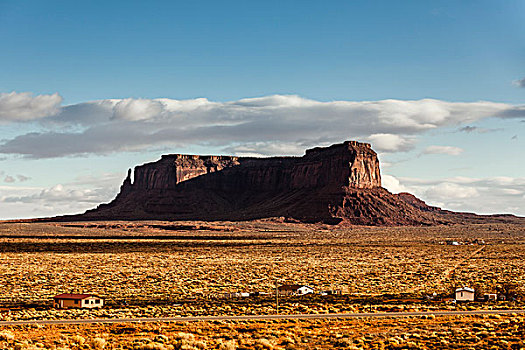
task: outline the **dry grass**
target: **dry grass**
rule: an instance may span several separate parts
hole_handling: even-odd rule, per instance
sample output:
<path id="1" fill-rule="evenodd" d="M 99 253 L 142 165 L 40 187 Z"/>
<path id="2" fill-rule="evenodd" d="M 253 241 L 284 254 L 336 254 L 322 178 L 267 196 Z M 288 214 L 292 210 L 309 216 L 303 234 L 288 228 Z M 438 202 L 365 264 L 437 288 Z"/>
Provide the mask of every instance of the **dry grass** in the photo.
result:
<path id="1" fill-rule="evenodd" d="M 437 348 L 476 349 L 523 349 L 525 336 L 525 316 L 445 316 L 435 317 L 430 315 L 424 318 L 397 318 L 326 320 L 294 320 L 266 321 L 171 323 L 132 324 L 109 325 L 49 326 L 42 327 L 30 326 L 5 327 L 0 333 L 0 348 L 28 349 L 201 349 L 331 349 L 335 348 L 348 349 L 433 349 Z"/>
<path id="2" fill-rule="evenodd" d="M 371 227 L 339 227 L 261 221 L 244 223 L 162 223 L 154 222 L 97 224 L 84 227 L 42 223 L 22 224 L 0 224 L 0 306 L 13 308 L 17 306 L 34 306 L 39 310 L 14 310 L 11 315 L 1 314 L 3 318 L 38 318 L 104 316 L 156 316 L 210 314 L 275 313 L 272 298 L 238 302 L 208 301 L 208 297 L 226 292 L 255 291 L 272 293 L 277 280 L 309 284 L 318 290 L 339 289 L 353 297 L 283 300 L 282 312 L 342 312 L 363 311 L 365 307 L 358 300 L 383 295 L 418 297 L 434 292 L 449 293 L 458 285 L 480 286 L 486 291 L 496 291 L 503 282 L 513 282 L 522 293 L 525 287 L 525 236 L 523 228 L 517 225 L 472 225 L 468 226 L 379 228 Z M 52 311 L 38 309 L 50 304 L 50 297 L 63 292 L 91 292 L 106 297 L 110 307 L 100 311 Z M 446 246 L 437 243 L 448 238 L 460 241 L 482 239 L 489 244 L 469 260 L 464 259 L 481 247 L 476 245 Z M 445 308 L 422 303 L 413 303 L 409 305 L 374 305 L 375 310 L 431 308 Z M 456 269 L 449 274 L 450 267 L 456 265 Z"/>
<path id="3" fill-rule="evenodd" d="M 417 228 L 336 227 L 285 223 L 267 220 L 247 223 L 189 223 L 128 222 L 69 225 L 47 223 L 18 224 L 0 224 L 0 309 L 1 319 L 20 319 L 242 314 L 275 313 L 274 300 L 271 296 L 236 300 L 216 300 L 207 298 L 224 292 L 256 291 L 273 292 L 277 280 L 304 283 L 319 289 L 341 289 L 345 295 L 328 297 L 314 296 L 281 299 L 281 313 L 351 312 L 364 311 L 407 311 L 461 308 L 487 308 L 495 305 L 478 303 L 458 306 L 424 301 L 421 296 L 434 292 L 448 294 L 456 286 L 465 284 L 482 288 L 487 292 L 496 290 L 504 283 L 514 283 L 521 294 L 525 289 L 525 233 L 522 226 L 514 225 L 478 225 Z M 429 349 L 433 348 L 524 349 L 525 318 L 521 316 L 429 316 L 420 318 L 320 320 L 303 320 L 92 325 L 14 326 L 0 328 L 0 348 L 13 349 L 293 349 Z M 50 298 L 60 292 L 94 292 L 107 298 L 108 306 L 100 310 L 55 310 L 50 308 Z M 462 241 L 482 239 L 488 244 L 481 250 L 477 245 L 446 246 L 438 243 L 447 239 Z M 497 307 L 522 307 L 523 301 L 498 303 Z"/>

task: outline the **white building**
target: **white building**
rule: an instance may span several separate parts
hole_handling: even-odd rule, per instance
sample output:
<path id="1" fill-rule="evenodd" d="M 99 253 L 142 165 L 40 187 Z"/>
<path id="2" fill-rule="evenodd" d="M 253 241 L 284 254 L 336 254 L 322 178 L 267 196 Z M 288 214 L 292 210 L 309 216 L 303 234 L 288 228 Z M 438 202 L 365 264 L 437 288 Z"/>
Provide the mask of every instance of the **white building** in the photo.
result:
<path id="1" fill-rule="evenodd" d="M 474 289 L 467 287 L 462 287 L 455 290 L 455 300 L 458 301 L 474 301 L 475 292 Z"/>
<path id="2" fill-rule="evenodd" d="M 283 294 L 302 295 L 314 293 L 314 289 L 313 288 L 306 285 L 289 284 L 287 285 L 282 285 L 278 287 L 279 294 Z"/>

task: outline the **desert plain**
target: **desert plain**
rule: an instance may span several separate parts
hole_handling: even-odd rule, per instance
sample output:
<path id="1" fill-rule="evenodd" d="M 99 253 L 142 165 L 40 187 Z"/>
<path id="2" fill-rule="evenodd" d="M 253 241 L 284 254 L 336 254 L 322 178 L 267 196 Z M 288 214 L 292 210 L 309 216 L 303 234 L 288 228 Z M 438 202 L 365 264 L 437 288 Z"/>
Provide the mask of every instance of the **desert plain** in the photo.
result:
<path id="1" fill-rule="evenodd" d="M 0 331 L 0 347 L 22 349 L 46 348 L 51 349 L 286 349 L 351 348 L 381 349 L 424 348 L 497 348 L 520 349 L 524 347 L 525 314 L 485 315 L 442 315 L 435 312 L 451 310 L 514 310 L 523 308 L 525 289 L 525 227 L 518 223 L 385 227 L 296 223 L 278 218 L 243 222 L 147 221 L 67 222 L 5 222 L 0 224 L 0 265 L 2 280 L 0 284 L 0 321 L 240 315 L 411 312 L 426 312 L 423 316 L 383 317 L 364 317 L 349 319 L 307 319 L 171 322 L 64 325 L 2 325 Z M 102 309 L 52 309 L 52 297 L 61 293 L 93 293 L 106 299 Z M 496 293 L 507 296 L 505 301 L 457 303 L 450 302 L 456 287 L 473 287 L 480 298 L 485 293 Z M 303 284 L 313 288 L 316 293 L 302 296 L 275 296 L 275 286 L 288 283 Z M 234 293 L 252 293 L 249 297 L 236 297 Z M 445 244 L 452 240 L 460 245 Z M 321 291 L 336 294 L 320 295 Z"/>

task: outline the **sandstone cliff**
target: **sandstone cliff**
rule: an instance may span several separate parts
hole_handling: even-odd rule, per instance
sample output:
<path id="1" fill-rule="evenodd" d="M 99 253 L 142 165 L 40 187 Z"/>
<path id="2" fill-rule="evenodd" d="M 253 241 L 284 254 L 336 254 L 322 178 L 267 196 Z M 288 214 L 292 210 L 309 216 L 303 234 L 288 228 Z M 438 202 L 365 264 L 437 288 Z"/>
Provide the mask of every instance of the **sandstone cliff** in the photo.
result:
<path id="1" fill-rule="evenodd" d="M 269 217 L 287 217 L 305 222 L 346 223 L 373 225 L 423 225 L 456 222 L 450 213 L 427 205 L 409 194 L 394 195 L 382 188 L 378 156 L 367 143 L 348 141 L 341 144 L 307 150 L 303 157 L 278 157 L 264 158 L 221 156 L 205 156 L 174 154 L 164 156 L 158 161 L 137 166 L 134 171 L 132 180 L 130 171 L 117 196 L 111 203 L 102 205 L 81 215 L 66 218 L 74 220 L 106 220 L 117 219 L 126 220 L 149 219 L 176 220 L 245 220 Z"/>
<path id="2" fill-rule="evenodd" d="M 225 191 L 237 191 L 254 190 L 267 191 L 284 190 L 328 186 L 350 186 L 356 188 L 372 188 L 381 186 L 379 164 L 376 153 L 371 149 L 369 144 L 354 142 L 347 142 L 326 148 L 318 148 L 307 150 L 305 157 L 248 158 L 228 156 L 204 156 L 175 154 L 162 156 L 161 160 L 136 167 L 134 171 L 134 184 L 129 179 L 126 183 L 134 190 L 169 189 L 176 189 L 182 183 L 201 176 L 221 172 L 221 176 L 208 176 L 202 183 L 208 187 L 219 188 Z"/>

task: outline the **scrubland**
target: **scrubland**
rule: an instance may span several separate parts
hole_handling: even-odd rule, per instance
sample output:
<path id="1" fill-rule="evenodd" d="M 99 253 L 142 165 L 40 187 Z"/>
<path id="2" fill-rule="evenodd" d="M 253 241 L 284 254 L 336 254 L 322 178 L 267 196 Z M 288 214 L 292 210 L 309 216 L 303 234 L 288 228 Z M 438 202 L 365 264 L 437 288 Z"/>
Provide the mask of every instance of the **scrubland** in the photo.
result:
<path id="1" fill-rule="evenodd" d="M 268 220 L 252 222 L 179 222 L 43 223 L 0 223 L 0 320 L 120 317 L 153 317 L 174 316 L 384 311 L 427 311 L 456 309 L 521 308 L 523 300 L 488 303 L 453 304 L 427 300 L 425 296 L 435 293 L 442 297 L 451 296 L 455 286 L 470 286 L 481 292 L 498 292 L 511 285 L 517 296 L 525 293 L 525 234 L 523 225 L 495 224 L 422 227 L 371 227 L 310 225 Z M 3 328 L 7 335 L 0 335 L 4 342 L 22 347 L 36 346 L 37 334 L 44 333 L 53 346 L 68 348 L 96 348 L 96 337 L 110 349 L 120 344 L 125 348 L 180 348 L 184 341 L 197 348 L 313 348 L 336 344 L 342 347 L 376 347 L 402 348 L 442 344 L 437 341 L 466 342 L 460 348 L 502 347 L 505 343 L 494 343 L 503 331 L 510 347 L 523 332 L 524 321 L 522 316 L 496 318 L 472 317 L 349 320 L 203 323 L 120 326 L 60 326 Z M 58 310 L 50 308 L 53 295 L 66 292 L 94 293 L 105 298 L 107 306 L 99 310 Z M 339 290 L 343 295 L 323 296 L 282 297 L 277 312 L 273 293 L 276 283 L 308 284 L 317 290 Z M 222 293 L 263 292 L 269 295 L 238 299 L 223 299 Z M 440 244 L 448 239 L 467 244 L 455 246 Z M 75 336 L 84 338 L 82 345 L 71 338 Z M 468 244 L 476 240 L 485 244 Z M 16 335 L 12 340 L 9 332 Z"/>
<path id="2" fill-rule="evenodd" d="M 525 234 L 523 227 L 516 225 L 473 225 L 469 226 L 380 228 L 374 227 L 342 227 L 269 222 L 217 223 L 212 226 L 183 224 L 175 225 L 165 223 L 164 228 L 153 228 L 146 223 L 97 224 L 100 227 L 71 227 L 66 224 L 35 223 L 27 224 L 0 224 L 0 270 L 2 278 L 0 285 L 0 305 L 30 304 L 36 306 L 46 305 L 52 296 L 64 292 L 87 292 L 106 297 L 109 303 L 135 305 L 158 305 L 190 299 L 205 299 L 229 292 L 273 292 L 276 284 L 290 282 L 307 284 L 318 290 L 337 290 L 356 296 L 398 295 L 404 293 L 415 296 L 433 293 L 450 293 L 456 285 L 477 286 L 488 292 L 495 291 L 501 283 L 512 282 L 523 292 L 525 285 Z M 448 238 L 461 242 L 480 238 L 488 244 L 451 246 L 438 244 Z"/>
<path id="3" fill-rule="evenodd" d="M 150 349 L 160 350 L 167 349 L 323 349 L 437 349 L 524 349 L 525 317 L 516 315 L 464 316 L 429 316 L 420 318 L 376 318 L 321 320 L 238 321 L 227 321 L 184 323 L 152 323 L 144 324 L 23 326 L 4 327 L 0 332 L 0 346 L 4 348 L 25 349 Z"/>

